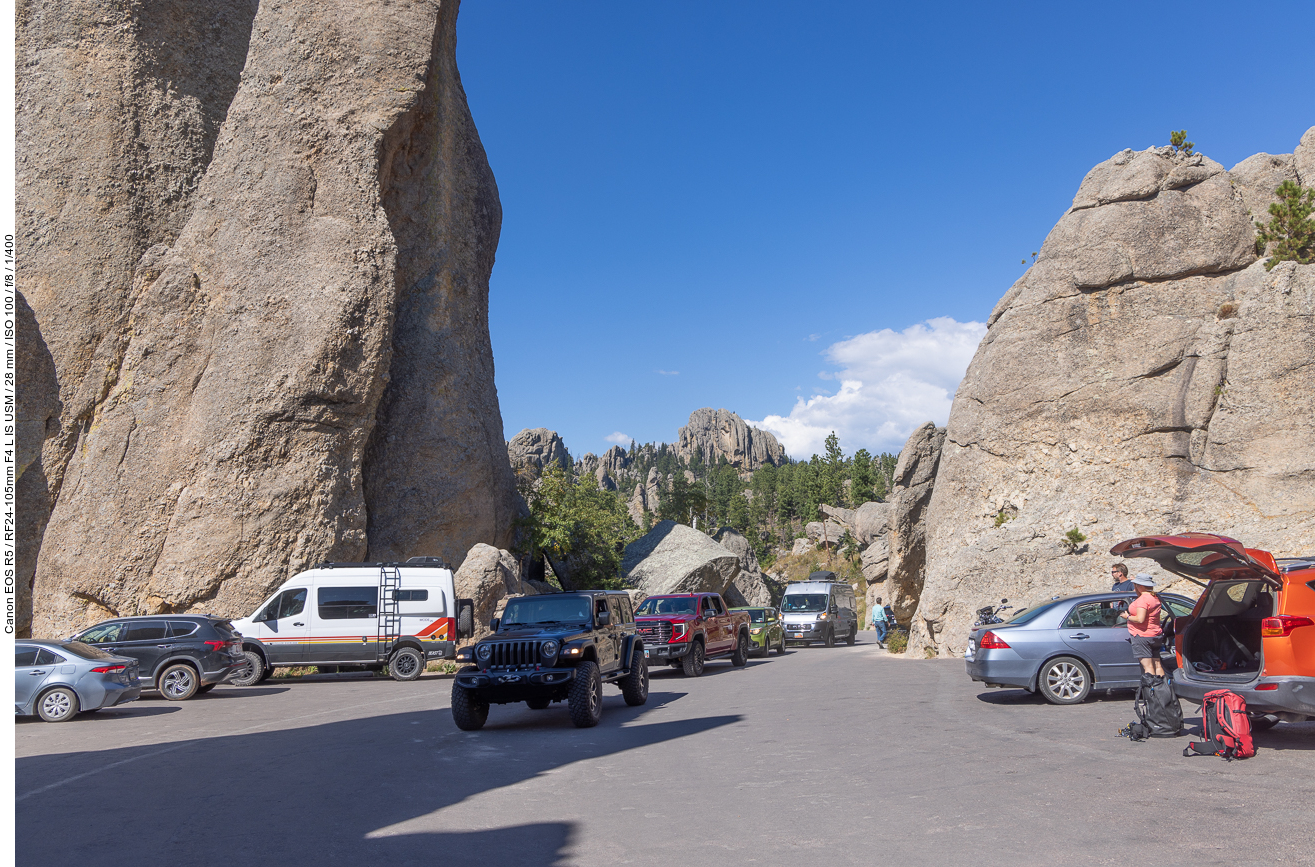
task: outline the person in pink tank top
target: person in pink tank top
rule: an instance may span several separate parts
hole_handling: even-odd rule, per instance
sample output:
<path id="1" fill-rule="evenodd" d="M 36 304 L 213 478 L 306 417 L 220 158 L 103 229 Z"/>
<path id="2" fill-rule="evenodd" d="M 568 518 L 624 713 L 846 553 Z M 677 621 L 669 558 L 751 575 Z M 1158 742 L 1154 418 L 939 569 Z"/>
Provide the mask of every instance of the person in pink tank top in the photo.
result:
<path id="1" fill-rule="evenodd" d="M 1127 611 L 1119 616 L 1126 617 L 1134 656 L 1139 662 L 1144 672 L 1162 677 L 1165 673 L 1160 658 L 1160 651 L 1163 645 L 1163 629 L 1161 625 L 1161 602 L 1153 591 L 1155 581 L 1149 574 L 1138 574 L 1132 580 L 1137 596 L 1129 605 Z"/>

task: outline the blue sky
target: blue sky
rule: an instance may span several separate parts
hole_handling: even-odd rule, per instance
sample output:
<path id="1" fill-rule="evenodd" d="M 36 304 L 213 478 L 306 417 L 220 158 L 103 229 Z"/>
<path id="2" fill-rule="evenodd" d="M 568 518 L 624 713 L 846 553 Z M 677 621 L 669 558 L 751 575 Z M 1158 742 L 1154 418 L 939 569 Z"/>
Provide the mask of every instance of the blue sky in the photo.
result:
<path id="1" fill-rule="evenodd" d="M 491 288 L 490 321 L 505 434 L 536 426 L 558 430 L 575 456 L 608 448 L 610 434 L 671 442 L 694 408 L 725 407 L 750 420 L 774 420 L 794 458 L 809 457 L 821 427 L 836 426 L 844 449 L 897 450 L 911 427 L 933 417 L 941 423 L 988 313 L 1068 206 L 1086 170 L 1122 149 L 1167 144 L 1170 129 L 1186 128 L 1200 151 L 1229 167 L 1255 152 L 1290 153 L 1315 118 L 1315 82 L 1307 42 L 1315 26 L 1315 4 L 1000 4 L 515 2 L 466 0 L 458 23 L 458 59 L 469 102 L 499 185 L 505 218 Z M 795 405 L 821 395 L 810 411 Z"/>

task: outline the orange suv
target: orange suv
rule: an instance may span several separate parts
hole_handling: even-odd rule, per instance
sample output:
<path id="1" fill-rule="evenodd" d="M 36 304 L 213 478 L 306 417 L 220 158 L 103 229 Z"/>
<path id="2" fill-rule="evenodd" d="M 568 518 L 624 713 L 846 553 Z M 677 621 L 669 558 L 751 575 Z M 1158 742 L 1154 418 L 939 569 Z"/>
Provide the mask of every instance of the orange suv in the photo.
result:
<path id="1" fill-rule="evenodd" d="M 1177 624 L 1175 644 L 1179 667 L 1171 677 L 1178 696 L 1198 703 L 1209 690 L 1228 689 L 1244 698 L 1255 725 L 1268 726 L 1280 720 L 1296 722 L 1315 717 L 1315 557 L 1275 559 L 1269 552 L 1245 548 L 1240 542 L 1223 536 L 1196 532 L 1169 536 L 1147 536 L 1123 541 L 1110 550 L 1114 556 L 1151 558 L 1166 570 L 1204 588 L 1190 618 Z"/>

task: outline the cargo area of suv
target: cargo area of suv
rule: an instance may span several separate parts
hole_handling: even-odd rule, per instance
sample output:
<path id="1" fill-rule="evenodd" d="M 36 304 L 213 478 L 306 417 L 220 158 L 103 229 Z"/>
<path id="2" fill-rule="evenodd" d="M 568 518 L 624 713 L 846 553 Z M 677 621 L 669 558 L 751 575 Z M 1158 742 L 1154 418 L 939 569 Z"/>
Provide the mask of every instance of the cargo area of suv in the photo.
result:
<path id="1" fill-rule="evenodd" d="M 1202 595 L 1193 617 L 1182 632 L 1181 647 L 1183 665 L 1202 678 L 1220 681 L 1221 685 L 1236 681 L 1245 682 L 1255 678 L 1263 665 L 1261 633 L 1262 621 L 1275 613 L 1275 600 L 1273 590 L 1260 580 L 1213 581 Z"/>

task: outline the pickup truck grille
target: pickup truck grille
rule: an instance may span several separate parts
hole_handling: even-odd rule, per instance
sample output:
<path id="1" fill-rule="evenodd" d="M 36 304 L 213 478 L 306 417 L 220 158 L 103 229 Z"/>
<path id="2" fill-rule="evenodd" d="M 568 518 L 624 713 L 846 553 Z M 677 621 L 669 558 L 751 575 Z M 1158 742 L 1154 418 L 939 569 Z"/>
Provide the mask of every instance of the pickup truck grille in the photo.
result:
<path id="1" fill-rule="evenodd" d="M 665 644 L 670 642 L 673 630 L 671 622 L 667 621 L 654 621 L 637 623 L 637 633 L 646 640 L 656 643 Z"/>
<path id="2" fill-rule="evenodd" d="M 514 641 L 490 642 L 492 652 L 487 665 L 491 666 L 525 666 L 540 663 L 539 642 L 532 640 L 527 641 Z"/>

